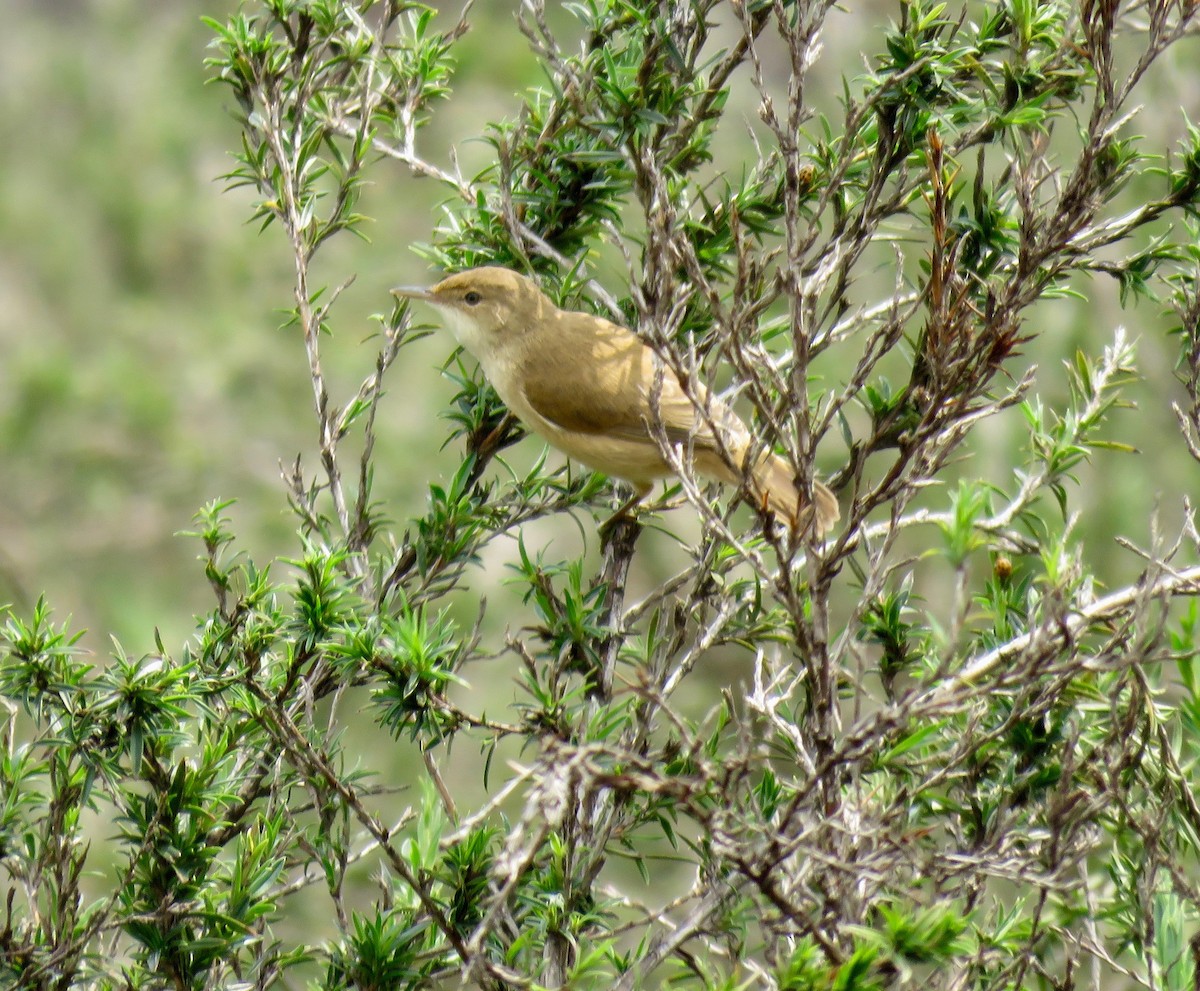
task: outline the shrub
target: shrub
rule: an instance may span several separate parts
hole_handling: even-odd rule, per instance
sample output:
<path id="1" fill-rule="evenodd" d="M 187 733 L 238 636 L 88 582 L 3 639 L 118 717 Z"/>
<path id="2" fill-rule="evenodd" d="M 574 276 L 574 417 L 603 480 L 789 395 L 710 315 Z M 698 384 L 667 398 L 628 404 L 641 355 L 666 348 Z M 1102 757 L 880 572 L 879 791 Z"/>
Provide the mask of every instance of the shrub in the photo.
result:
<path id="1" fill-rule="evenodd" d="M 1197 537 L 1186 498 L 1168 490 L 1162 502 L 1184 512 L 1175 534 L 1156 520 L 1121 543 L 1133 581 L 1104 586 L 1114 522 L 1077 482 L 1102 457 L 1107 478 L 1136 463 L 1111 426 L 1138 374 L 1133 338 L 1115 325 L 1085 336 L 1057 394 L 1028 361 L 1053 333 L 1043 300 L 1077 306 L 1103 279 L 1170 312 L 1180 435 L 1146 440 L 1200 461 L 1200 284 L 1194 208 L 1200 195 L 1200 133 L 1189 125 L 1173 150 L 1132 133 L 1133 92 L 1195 28 L 1189 3 L 902 3 L 834 112 L 812 88 L 831 3 L 572 3 L 582 41 L 572 47 L 540 0 L 520 5 L 520 26 L 547 79 L 487 135 L 495 162 L 470 179 L 424 153 L 421 126 L 452 110 L 454 56 L 471 14 L 453 24 L 416 5 L 368 0 L 265 0 L 213 28 L 212 75 L 235 95 L 243 134 L 229 182 L 251 187 L 267 241 L 295 257 L 294 342 L 306 349 L 315 400 L 316 451 L 284 473 L 299 535 L 291 558 L 258 566 L 240 552 L 219 499 L 198 513 L 195 533 L 214 604 L 187 645 L 93 667 L 42 602 L 30 617 L 6 616 L 0 689 L 12 712 L 0 772 L 0 849 L 10 879 L 0 965 L 11 988 L 427 987 L 824 988 L 1193 986 L 1197 910 Z M 587 539 L 599 557 L 536 545 L 521 528 L 549 516 L 603 521 L 613 505 L 603 479 L 544 457 L 522 470 L 503 461 L 523 432 L 467 358 L 446 365 L 460 390 L 443 420 L 453 473 L 429 484 L 426 512 L 395 527 L 375 500 L 375 446 L 388 371 L 424 329 L 403 304 L 380 318 L 374 363 L 353 395 L 334 397 L 321 354 L 338 325 L 341 281 L 319 279 L 314 261 L 330 240 L 363 230 L 362 183 L 401 166 L 445 193 L 424 256 L 441 270 L 500 263 L 534 275 L 558 303 L 623 320 L 690 382 L 733 370 L 737 402 L 805 488 L 820 474 L 839 495 L 843 520 L 825 540 L 772 531 L 733 489 L 707 489 L 690 476 Z M 513 615 L 497 617 L 473 585 L 485 550 L 512 536 Z M 683 502 L 701 525 L 675 542 L 676 570 L 634 591 L 630 566 L 685 515 L 659 513 Z M 511 700 L 476 688 L 476 662 L 501 655 L 515 673 Z M 711 657 L 744 657 L 748 680 L 713 690 L 698 669 Z M 991 423 L 1020 434 L 1019 451 L 964 462 Z M 738 141 L 733 96 L 759 103 L 754 141 Z"/>

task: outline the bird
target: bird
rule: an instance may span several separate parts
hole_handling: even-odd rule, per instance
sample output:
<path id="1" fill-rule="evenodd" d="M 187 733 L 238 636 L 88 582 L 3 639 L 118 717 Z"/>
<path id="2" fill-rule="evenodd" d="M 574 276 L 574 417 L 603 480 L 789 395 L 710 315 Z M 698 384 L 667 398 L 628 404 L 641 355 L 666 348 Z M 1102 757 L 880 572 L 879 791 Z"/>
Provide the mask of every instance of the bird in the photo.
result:
<path id="1" fill-rule="evenodd" d="M 390 290 L 395 296 L 431 304 L 462 346 L 477 360 L 486 378 L 512 413 L 533 433 L 581 464 L 632 485 L 635 494 L 630 506 L 645 498 L 657 480 L 677 474 L 659 442 L 664 436 L 698 475 L 731 485 L 746 485 L 756 504 L 793 532 L 827 533 L 840 517 L 837 499 L 823 483 L 813 480 L 811 503 L 798 486 L 793 468 L 779 454 L 761 450 L 748 427 L 730 408 L 697 382 L 688 393 L 678 376 L 633 331 L 594 314 L 561 309 L 528 276 L 501 266 L 483 266 L 450 275 L 430 287 L 400 286 Z"/>

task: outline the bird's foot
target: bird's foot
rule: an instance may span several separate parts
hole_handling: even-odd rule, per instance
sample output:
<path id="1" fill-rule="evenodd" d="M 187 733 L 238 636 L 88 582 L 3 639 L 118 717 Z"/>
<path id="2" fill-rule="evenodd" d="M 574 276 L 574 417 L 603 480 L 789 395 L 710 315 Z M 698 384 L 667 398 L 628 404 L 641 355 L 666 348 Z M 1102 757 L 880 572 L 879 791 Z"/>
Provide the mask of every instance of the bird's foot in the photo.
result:
<path id="1" fill-rule="evenodd" d="M 638 518 L 637 508 L 648 491 L 639 489 L 599 526 L 598 531 L 602 547 L 619 541 L 635 539 L 641 529 L 641 524 Z"/>

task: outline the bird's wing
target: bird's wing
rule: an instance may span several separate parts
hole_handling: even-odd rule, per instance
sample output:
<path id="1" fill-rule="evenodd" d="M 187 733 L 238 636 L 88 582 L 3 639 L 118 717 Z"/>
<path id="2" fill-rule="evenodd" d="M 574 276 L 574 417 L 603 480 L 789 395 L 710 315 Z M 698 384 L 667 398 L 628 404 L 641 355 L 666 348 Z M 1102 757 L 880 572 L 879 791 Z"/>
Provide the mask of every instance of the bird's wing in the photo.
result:
<path id="1" fill-rule="evenodd" d="M 558 331 L 592 343 L 579 354 L 561 355 L 561 349 L 532 349 L 525 359 L 524 390 L 525 400 L 536 413 L 562 430 L 645 442 L 651 440 L 651 409 L 655 409 L 668 439 L 674 443 L 689 443 L 702 447 L 715 447 L 712 431 L 671 370 L 663 366 L 660 375 L 654 353 L 631 332 L 615 324 L 576 313 L 562 313 L 563 322 L 578 319 L 594 320 L 591 334 L 569 334 L 569 326 Z M 725 408 L 714 402 L 713 415 L 719 419 L 725 418 Z M 704 397 L 703 387 L 698 387 L 697 396 Z"/>

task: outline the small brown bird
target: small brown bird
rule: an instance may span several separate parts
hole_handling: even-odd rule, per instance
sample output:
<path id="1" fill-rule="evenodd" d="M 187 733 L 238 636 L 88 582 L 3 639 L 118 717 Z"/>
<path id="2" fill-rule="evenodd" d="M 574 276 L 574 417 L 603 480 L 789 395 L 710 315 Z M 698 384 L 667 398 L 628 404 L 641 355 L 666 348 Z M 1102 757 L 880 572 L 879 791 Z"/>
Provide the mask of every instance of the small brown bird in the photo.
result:
<path id="1" fill-rule="evenodd" d="M 730 409 L 697 384 L 692 401 L 673 372 L 658 362 L 654 352 L 631 331 L 592 314 L 560 310 L 528 277 L 501 267 L 482 267 L 450 276 L 430 288 L 398 287 L 392 293 L 433 304 L 460 342 L 478 361 L 486 377 L 512 412 L 533 432 L 580 463 L 632 484 L 640 500 L 651 490 L 654 480 L 675 474 L 654 436 L 660 428 L 669 442 L 690 453 L 697 474 L 739 486 L 753 442 L 748 428 Z M 792 469 L 780 456 L 764 451 L 750 468 L 748 484 L 755 499 L 789 527 L 825 533 L 840 516 L 836 498 L 822 483 L 813 481 L 814 512 L 797 487 Z"/>

